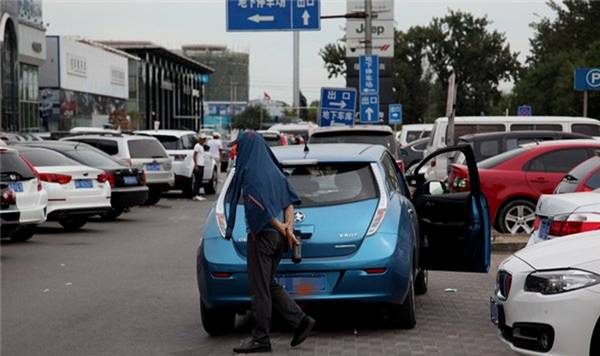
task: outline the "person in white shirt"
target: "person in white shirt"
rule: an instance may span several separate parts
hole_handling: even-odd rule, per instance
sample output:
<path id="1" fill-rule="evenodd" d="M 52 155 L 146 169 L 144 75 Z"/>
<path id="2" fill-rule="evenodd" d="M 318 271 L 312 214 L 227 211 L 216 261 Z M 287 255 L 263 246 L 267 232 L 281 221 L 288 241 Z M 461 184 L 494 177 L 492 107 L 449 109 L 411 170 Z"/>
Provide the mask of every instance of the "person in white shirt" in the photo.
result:
<path id="1" fill-rule="evenodd" d="M 204 173 L 205 159 L 204 155 L 205 151 L 204 149 L 204 145 L 206 141 L 206 137 L 203 133 L 198 136 L 198 141 L 194 147 L 193 159 L 194 163 L 194 173 L 193 200 L 199 201 L 207 199 L 200 195 L 200 187 L 201 189 Z"/>
<path id="2" fill-rule="evenodd" d="M 216 166 L 220 168 L 220 159 L 223 148 L 222 142 L 220 138 L 220 134 L 218 133 L 214 133 L 213 135 L 213 139 L 209 141 L 208 141 L 207 145 L 209 146 L 209 153 L 213 158 L 215 161 L 217 165 Z"/>

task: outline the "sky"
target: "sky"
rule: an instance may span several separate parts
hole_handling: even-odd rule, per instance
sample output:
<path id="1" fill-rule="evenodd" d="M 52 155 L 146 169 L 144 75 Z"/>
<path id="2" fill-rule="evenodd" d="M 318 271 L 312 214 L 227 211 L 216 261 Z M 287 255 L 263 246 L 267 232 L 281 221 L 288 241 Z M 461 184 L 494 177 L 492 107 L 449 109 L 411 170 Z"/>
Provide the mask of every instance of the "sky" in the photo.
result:
<path id="1" fill-rule="evenodd" d="M 176 49 L 185 44 L 213 44 L 226 45 L 232 50 L 250 53 L 250 99 L 261 98 L 265 91 L 274 99 L 292 103 L 292 32 L 239 33 L 226 31 L 225 10 L 226 0 L 43 0 L 43 20 L 48 24 L 48 35 L 79 36 L 96 40 L 142 40 L 151 41 L 171 49 Z M 492 22 L 489 28 L 504 33 L 513 51 L 520 52 L 519 59 L 524 60 L 529 52 L 529 39 L 534 33 L 529 24 L 543 17 L 553 17 L 553 13 L 543 0 L 534 1 L 504 0 L 437 1 L 427 0 L 394 0 L 394 13 L 395 27 L 404 31 L 412 26 L 429 24 L 433 17 L 443 17 L 450 10 L 466 11 L 478 16 L 487 16 Z M 346 81 L 342 78 L 328 79 L 324 64 L 318 53 L 326 44 L 336 41 L 344 35 L 345 19 L 327 19 L 321 21 L 321 30 L 316 32 L 301 32 L 300 37 L 300 82 L 302 91 L 309 101 L 318 100 L 320 87 L 344 87 Z M 346 0 L 321 0 L 321 15 L 338 15 L 346 12 Z M 505 89 L 511 84 L 503 84 Z"/>

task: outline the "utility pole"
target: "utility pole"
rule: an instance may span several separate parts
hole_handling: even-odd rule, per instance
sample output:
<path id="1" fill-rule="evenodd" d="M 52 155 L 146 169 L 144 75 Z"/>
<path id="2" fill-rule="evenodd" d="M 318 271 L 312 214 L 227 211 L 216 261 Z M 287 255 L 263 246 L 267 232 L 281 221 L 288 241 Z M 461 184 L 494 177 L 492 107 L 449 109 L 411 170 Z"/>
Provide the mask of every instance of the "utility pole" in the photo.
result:
<path id="1" fill-rule="evenodd" d="M 588 117 L 588 92 L 587 90 L 583 92 L 583 117 Z"/>
<path id="2" fill-rule="evenodd" d="M 300 72 L 299 68 L 300 64 L 299 54 L 300 44 L 299 32 L 294 30 L 293 35 L 293 95 L 293 105 L 296 109 L 296 114 L 299 118 L 300 115 L 298 107 L 300 106 Z"/>
<path id="3" fill-rule="evenodd" d="M 365 10 L 366 14 L 365 19 L 365 54 L 368 56 L 372 55 L 372 47 L 373 49 L 372 36 L 372 0 L 364 0 L 365 4 Z"/>

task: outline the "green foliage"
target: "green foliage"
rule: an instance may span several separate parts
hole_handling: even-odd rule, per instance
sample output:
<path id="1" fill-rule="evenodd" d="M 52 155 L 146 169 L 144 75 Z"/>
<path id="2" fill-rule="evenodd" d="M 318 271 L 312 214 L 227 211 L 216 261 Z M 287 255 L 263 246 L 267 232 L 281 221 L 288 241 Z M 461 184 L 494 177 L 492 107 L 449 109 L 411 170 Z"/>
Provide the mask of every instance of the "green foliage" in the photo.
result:
<path id="1" fill-rule="evenodd" d="M 345 44 L 337 42 L 339 43 L 332 43 L 328 44 L 320 50 L 319 54 L 323 60 L 325 64 L 326 69 L 328 73 L 328 78 L 336 77 L 341 76 L 345 76 L 346 72 L 346 68 L 345 61 L 346 57 L 345 52 Z M 343 38 L 340 42 L 346 42 Z"/>
<path id="2" fill-rule="evenodd" d="M 575 92 L 573 86 L 574 69 L 578 67 L 594 67 L 600 65 L 600 26 L 598 20 L 600 16 L 600 1 L 566 0 L 561 4 L 551 0 L 548 4 L 556 13 L 556 20 L 545 18 L 531 25 L 535 31 L 534 37 L 530 40 L 532 48 L 531 54 L 527 60 L 527 65 L 514 89 L 517 105 L 524 103 L 532 105 L 534 115 L 565 115 L 582 116 L 582 93 Z M 590 92 L 589 97 L 589 109 L 588 116 L 600 118 L 600 92 Z"/>
<path id="3" fill-rule="evenodd" d="M 248 106 L 244 111 L 239 114 L 234 116 L 232 123 L 233 128 L 238 129 L 248 129 L 259 130 L 261 127 L 261 123 L 273 121 L 270 115 L 260 104 L 255 106 Z"/>

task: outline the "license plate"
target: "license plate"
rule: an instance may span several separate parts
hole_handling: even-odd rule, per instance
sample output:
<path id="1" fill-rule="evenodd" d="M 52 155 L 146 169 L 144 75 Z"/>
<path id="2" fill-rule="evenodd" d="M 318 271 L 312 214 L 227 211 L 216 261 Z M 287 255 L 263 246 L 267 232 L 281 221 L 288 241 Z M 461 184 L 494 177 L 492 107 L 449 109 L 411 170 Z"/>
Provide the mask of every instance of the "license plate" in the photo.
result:
<path id="1" fill-rule="evenodd" d="M 551 223 L 552 222 L 548 219 L 543 219 L 541 222 L 540 228 L 538 233 L 538 237 L 543 240 L 548 240 L 549 238 L 548 236 Z"/>
<path id="2" fill-rule="evenodd" d="M 147 164 L 145 165 L 146 169 L 146 171 L 160 171 L 161 169 L 161 168 L 160 164 L 156 163 L 150 163 L 152 164 Z"/>
<path id="3" fill-rule="evenodd" d="M 126 176 L 124 177 L 123 178 L 124 184 L 129 185 L 136 185 L 138 184 L 138 180 L 137 177 L 133 176 Z"/>
<path id="4" fill-rule="evenodd" d="M 499 323 L 499 310 L 497 302 L 492 298 L 490 298 L 490 318 L 491 322 L 495 325 L 498 325 Z"/>
<path id="5" fill-rule="evenodd" d="M 327 282 L 325 274 L 309 274 L 307 275 L 283 275 L 275 277 L 277 281 L 289 294 L 302 295 L 311 295 L 326 291 Z"/>
<path id="6" fill-rule="evenodd" d="M 75 188 L 79 189 L 82 188 L 93 188 L 93 185 L 92 180 L 88 179 L 77 179 L 79 180 L 75 180 Z"/>
<path id="7" fill-rule="evenodd" d="M 9 188 L 13 190 L 13 191 L 17 193 L 22 192 L 23 192 L 23 186 L 21 182 L 9 182 L 8 184 Z"/>

